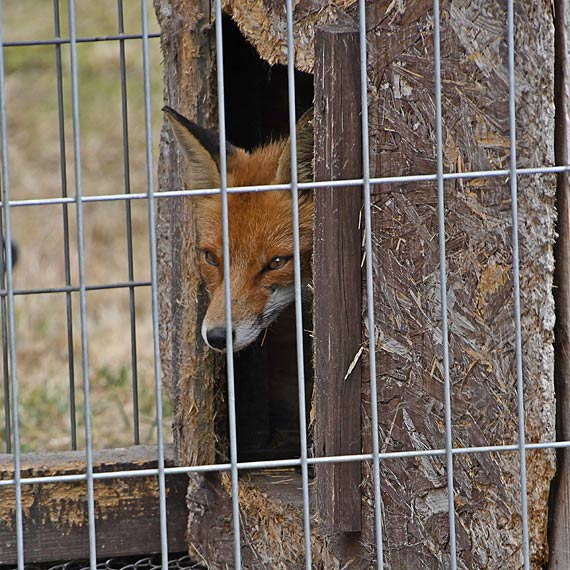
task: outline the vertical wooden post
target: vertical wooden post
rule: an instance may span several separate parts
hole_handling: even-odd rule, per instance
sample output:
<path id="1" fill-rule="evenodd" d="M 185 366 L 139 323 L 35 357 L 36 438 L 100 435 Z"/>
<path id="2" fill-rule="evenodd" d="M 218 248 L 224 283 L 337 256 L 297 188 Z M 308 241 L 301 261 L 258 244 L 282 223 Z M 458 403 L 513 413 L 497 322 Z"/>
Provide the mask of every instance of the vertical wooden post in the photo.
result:
<path id="1" fill-rule="evenodd" d="M 157 240 L 161 363 L 163 383 L 169 392 L 173 413 L 173 429 L 176 463 L 185 464 L 214 463 L 216 456 L 216 442 L 215 423 L 223 415 L 213 395 L 219 388 L 216 376 L 216 360 L 200 340 L 201 313 L 206 305 L 204 288 L 200 278 L 195 246 L 195 216 L 194 201 L 188 198 L 158 199 L 156 224 Z M 161 28 L 161 46 L 164 59 L 164 102 L 202 125 L 213 124 L 215 97 L 209 83 L 215 75 L 211 41 L 210 0 L 154 0 L 155 9 Z M 183 170 L 178 147 L 170 129 L 166 124 L 161 137 L 158 177 L 160 191 L 184 187 Z"/>
<path id="2" fill-rule="evenodd" d="M 558 214 L 557 229 L 558 237 L 555 247 L 555 286 L 554 291 L 556 310 L 555 343 L 555 385 L 557 409 L 556 414 L 556 430 L 557 440 L 570 440 L 570 173 L 564 172 L 558 175 L 557 196 L 557 208 Z M 555 132 L 555 151 L 556 165 L 570 165 L 570 60 L 569 56 L 570 42 L 567 31 L 570 24 L 570 9 L 567 0 L 555 0 L 555 99 L 556 109 Z M 570 449 L 559 449 L 557 453 L 557 470 L 551 491 L 551 508 L 549 526 L 549 539 L 550 553 L 548 570 L 559 570 L 570 568 Z"/>
<path id="3" fill-rule="evenodd" d="M 320 188 L 315 194 L 314 278 L 314 316 L 315 396 L 316 415 L 315 442 L 317 457 L 361 453 L 361 373 L 359 363 L 348 373 L 361 345 L 361 235 L 359 227 L 361 187 Z M 317 29 L 315 42 L 315 180 L 326 180 L 358 178 L 362 175 L 359 60 L 358 31 L 348 27 L 330 26 Z M 352 532 L 361 531 L 361 467 L 359 461 L 317 466 L 317 503 L 320 522 L 332 531 Z"/>

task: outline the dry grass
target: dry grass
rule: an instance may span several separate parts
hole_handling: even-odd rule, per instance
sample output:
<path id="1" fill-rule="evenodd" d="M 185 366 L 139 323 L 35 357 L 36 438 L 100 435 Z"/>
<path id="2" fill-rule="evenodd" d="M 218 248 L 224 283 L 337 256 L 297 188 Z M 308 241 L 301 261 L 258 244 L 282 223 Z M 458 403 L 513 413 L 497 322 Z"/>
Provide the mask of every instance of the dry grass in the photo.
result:
<path id="1" fill-rule="evenodd" d="M 69 449 L 70 439 L 66 296 L 60 293 L 16 296 L 16 339 L 22 450 Z M 10 188 L 12 200 L 61 196 L 60 152 L 54 46 L 5 48 Z M 130 318 L 128 288 L 87 293 L 87 306 L 93 434 L 95 448 L 122 446 L 132 444 L 132 408 Z M 78 45 L 82 183 L 84 195 L 123 193 L 124 189 L 123 147 L 118 41 Z M 20 246 L 20 261 L 13 276 L 16 290 L 65 286 L 63 218 L 62 205 L 12 208 L 14 237 Z M 127 281 L 127 246 L 124 201 L 84 205 L 87 284 L 108 284 Z M 147 189 L 141 40 L 126 41 L 131 190 L 142 193 Z M 136 291 L 136 310 L 141 436 L 141 442 L 153 442 L 156 436 L 150 295 L 147 287 Z M 49 39 L 54 37 L 52 2 L 23 1 L 6 3 L 3 12 L 5 41 Z M 77 37 L 112 35 L 118 32 L 116 0 L 76 0 Z M 132 204 L 133 224 L 134 270 L 135 280 L 149 280 L 149 259 L 147 201 L 136 201 Z M 65 128 L 68 192 L 75 193 L 69 47 L 62 46 L 64 72 Z M 84 442 L 84 426 L 78 293 L 73 294 L 73 329 L 79 446 Z M 154 153 L 156 162 L 160 124 L 161 78 L 159 41 L 150 40 Z M 70 224 L 71 282 L 77 286 L 77 231 L 74 205 L 69 208 Z M 140 3 L 125 2 L 126 33 L 140 33 Z M 3 389 L 0 394 L 0 451 L 5 445 Z M 61 1 L 62 35 L 68 37 L 67 2 Z M 151 31 L 158 31 L 150 1 Z M 170 432 L 167 413 L 166 434 Z"/>

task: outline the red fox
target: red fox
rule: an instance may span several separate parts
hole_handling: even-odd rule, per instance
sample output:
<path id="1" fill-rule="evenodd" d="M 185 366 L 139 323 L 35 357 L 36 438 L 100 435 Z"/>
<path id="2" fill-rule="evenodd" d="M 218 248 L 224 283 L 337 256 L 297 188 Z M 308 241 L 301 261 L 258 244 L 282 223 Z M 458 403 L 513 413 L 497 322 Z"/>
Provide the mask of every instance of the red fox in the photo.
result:
<path id="1" fill-rule="evenodd" d="M 228 193 L 230 272 L 233 350 L 238 351 L 252 343 L 294 299 L 292 200 L 290 191 Z M 201 272 L 209 292 L 210 300 L 201 328 L 202 337 L 210 348 L 221 351 L 226 349 L 226 335 L 224 289 L 221 196 L 218 194 L 197 198 L 197 242 Z M 199 126 L 168 107 L 163 107 L 186 162 L 183 181 L 188 189 L 206 189 L 220 187 L 219 156 L 219 139 L 216 133 Z M 250 152 L 227 143 L 227 186 L 258 186 L 290 182 L 290 143 L 288 138 L 259 147 Z M 311 279 L 311 259 L 313 242 L 313 200 L 311 191 L 299 191 L 299 227 L 301 278 L 305 287 Z M 308 111 L 297 123 L 298 157 L 298 177 L 300 182 L 311 182 L 313 178 L 313 141 L 312 112 Z"/>

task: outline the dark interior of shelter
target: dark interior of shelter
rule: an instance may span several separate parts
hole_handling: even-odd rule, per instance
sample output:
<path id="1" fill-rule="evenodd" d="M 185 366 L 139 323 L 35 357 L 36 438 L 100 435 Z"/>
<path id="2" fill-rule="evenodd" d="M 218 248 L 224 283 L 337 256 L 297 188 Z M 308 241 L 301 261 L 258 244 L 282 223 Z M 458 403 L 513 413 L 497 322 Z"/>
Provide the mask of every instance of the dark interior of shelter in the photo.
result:
<path id="1" fill-rule="evenodd" d="M 299 457 L 300 450 L 298 372 L 294 306 L 290 306 L 253 345 L 235 354 L 235 377 L 238 456 L 240 461 Z M 227 139 L 234 144 L 248 150 L 263 144 L 289 135 L 288 73 L 286 65 L 271 65 L 262 59 L 254 48 L 244 37 L 233 20 L 224 15 L 223 22 L 225 104 Z M 304 302 L 303 321 L 305 388 L 308 418 L 312 389 L 312 364 L 310 299 Z M 313 105 L 313 75 L 295 70 L 295 109 L 297 118 Z"/>

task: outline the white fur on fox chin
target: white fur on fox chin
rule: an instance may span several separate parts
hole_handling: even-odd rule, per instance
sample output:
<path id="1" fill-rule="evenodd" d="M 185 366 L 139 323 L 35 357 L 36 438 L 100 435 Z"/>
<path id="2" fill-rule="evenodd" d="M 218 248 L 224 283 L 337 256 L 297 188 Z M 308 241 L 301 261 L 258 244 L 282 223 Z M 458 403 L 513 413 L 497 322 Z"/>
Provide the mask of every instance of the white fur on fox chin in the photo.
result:
<path id="1" fill-rule="evenodd" d="M 264 329 L 272 323 L 287 306 L 294 302 L 295 296 L 295 290 L 294 285 L 276 288 L 269 298 L 260 319 L 250 318 L 237 321 L 232 323 L 234 332 L 233 349 L 233 353 L 241 350 L 254 342 Z M 220 350 L 210 346 L 207 340 L 207 333 L 210 329 L 205 320 L 202 324 L 201 331 L 202 336 L 207 345 L 216 350 Z M 225 352 L 224 348 L 221 352 Z"/>

